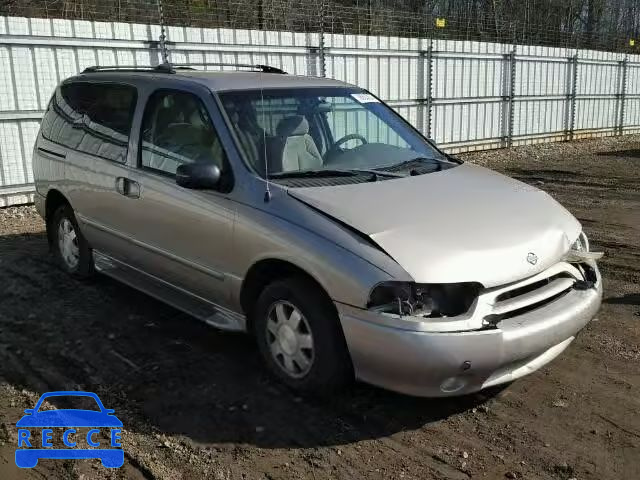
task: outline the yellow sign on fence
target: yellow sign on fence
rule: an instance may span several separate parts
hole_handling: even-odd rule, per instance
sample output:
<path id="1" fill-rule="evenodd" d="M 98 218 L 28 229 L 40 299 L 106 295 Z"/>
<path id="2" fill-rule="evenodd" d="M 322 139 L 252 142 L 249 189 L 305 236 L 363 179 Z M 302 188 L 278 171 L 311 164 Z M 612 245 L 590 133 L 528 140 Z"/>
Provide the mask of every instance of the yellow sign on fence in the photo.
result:
<path id="1" fill-rule="evenodd" d="M 436 18 L 436 27 L 439 28 L 444 28 L 446 25 L 446 19 L 444 18 Z"/>
<path id="2" fill-rule="evenodd" d="M 629 41 L 629 45 L 631 46 L 635 46 L 635 39 L 630 39 Z"/>

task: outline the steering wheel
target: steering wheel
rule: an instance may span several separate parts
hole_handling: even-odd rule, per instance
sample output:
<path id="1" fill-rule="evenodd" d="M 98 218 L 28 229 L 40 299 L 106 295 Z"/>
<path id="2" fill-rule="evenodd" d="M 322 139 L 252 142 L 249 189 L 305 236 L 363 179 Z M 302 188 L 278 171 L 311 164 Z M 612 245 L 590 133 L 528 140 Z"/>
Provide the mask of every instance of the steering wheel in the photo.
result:
<path id="1" fill-rule="evenodd" d="M 192 127 L 192 124 L 187 122 L 176 122 L 172 123 L 166 125 L 163 130 L 159 132 L 155 132 L 155 137 L 154 141 L 158 143 L 163 143 L 161 141 L 172 140 L 172 135 L 174 130 L 178 128 Z M 153 130 L 153 128 L 149 130 Z"/>
<path id="2" fill-rule="evenodd" d="M 204 135 L 204 130 L 188 122 L 176 122 L 168 125 L 155 140 L 156 145 L 173 153 L 185 157 L 194 162 L 210 160 L 211 152 L 201 140 Z M 192 134 L 185 136 L 180 130 L 185 130 Z M 178 138 L 174 138 L 177 133 Z"/>
<path id="3" fill-rule="evenodd" d="M 339 151 L 339 146 L 351 140 L 359 140 L 362 144 L 366 144 L 369 142 L 362 135 L 353 133 L 355 134 L 349 134 L 344 136 L 338 140 L 334 142 L 334 143 L 329 149 L 329 153 L 333 153 Z"/>

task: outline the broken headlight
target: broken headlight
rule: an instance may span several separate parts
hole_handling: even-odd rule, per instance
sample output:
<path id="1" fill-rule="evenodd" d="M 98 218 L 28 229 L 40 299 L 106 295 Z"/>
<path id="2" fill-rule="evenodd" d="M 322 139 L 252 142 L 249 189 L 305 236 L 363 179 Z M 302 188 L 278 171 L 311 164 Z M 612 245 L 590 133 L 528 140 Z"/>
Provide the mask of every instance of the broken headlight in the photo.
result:
<path id="1" fill-rule="evenodd" d="M 573 244 L 572 243 L 571 250 L 579 252 L 588 252 L 589 250 L 589 243 L 587 238 L 584 232 L 583 233 L 582 231 L 576 240 Z"/>
<path id="2" fill-rule="evenodd" d="M 466 313 L 471 307 L 477 298 L 482 287 L 479 283 L 431 284 L 419 284 L 403 282 L 386 282 L 378 285 L 371 292 L 368 304 L 368 308 L 379 312 L 399 315 L 418 316 L 434 318 L 460 315 Z"/>
<path id="3" fill-rule="evenodd" d="M 605 254 L 602 252 L 591 252 L 589 242 L 583 231 L 572 245 L 570 251 L 565 255 L 565 260 L 569 262 L 581 272 L 584 281 L 577 281 L 573 288 L 580 289 L 586 289 L 591 288 L 596 284 L 598 279 L 595 267 L 592 262 L 600 258 Z"/>
<path id="4" fill-rule="evenodd" d="M 584 232 L 581 232 L 576 241 L 572 244 L 571 248 L 565 257 L 565 260 L 571 263 L 578 263 L 586 261 L 593 261 L 597 260 L 603 256 L 604 252 L 591 252 L 590 249 L 589 242 Z"/>

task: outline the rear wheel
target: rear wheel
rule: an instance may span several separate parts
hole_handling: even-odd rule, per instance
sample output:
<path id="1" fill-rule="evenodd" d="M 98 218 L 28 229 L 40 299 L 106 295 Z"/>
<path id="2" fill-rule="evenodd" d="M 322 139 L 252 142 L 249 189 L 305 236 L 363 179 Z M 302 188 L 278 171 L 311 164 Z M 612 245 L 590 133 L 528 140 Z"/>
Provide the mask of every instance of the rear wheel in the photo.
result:
<path id="1" fill-rule="evenodd" d="M 91 276 L 94 272 L 94 265 L 92 252 L 88 243 L 81 233 L 72 209 L 69 205 L 62 205 L 55 212 L 50 222 L 52 245 L 54 254 L 60 266 L 68 273 L 77 277 L 85 278 Z"/>
<path id="2" fill-rule="evenodd" d="M 335 309 L 330 299 L 312 282 L 303 277 L 293 277 L 276 281 L 266 287 L 259 297 L 254 313 L 254 324 L 257 343 L 270 371 L 288 386 L 298 390 L 318 392 L 334 391 L 348 384 L 352 378 L 352 367 L 346 344 Z"/>

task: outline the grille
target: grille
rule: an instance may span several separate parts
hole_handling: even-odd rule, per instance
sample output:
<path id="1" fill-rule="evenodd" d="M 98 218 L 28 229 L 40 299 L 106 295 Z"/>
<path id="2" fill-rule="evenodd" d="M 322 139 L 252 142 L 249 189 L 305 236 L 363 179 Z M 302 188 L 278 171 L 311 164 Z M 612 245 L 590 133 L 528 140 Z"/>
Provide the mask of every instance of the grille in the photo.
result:
<path id="1" fill-rule="evenodd" d="M 488 294 L 488 301 L 493 305 L 484 317 L 485 322 L 490 325 L 494 325 L 503 320 L 515 317 L 542 307 L 562 297 L 572 290 L 576 282 L 584 279 L 583 275 L 579 269 L 568 263 L 562 262 L 541 273 L 528 279 L 494 290 Z"/>
<path id="2" fill-rule="evenodd" d="M 502 293 L 496 297 L 496 302 L 499 304 L 504 304 L 513 299 L 524 296 L 533 292 L 539 291 L 550 285 L 562 285 L 568 282 L 559 281 L 562 279 L 570 279 L 570 283 L 573 284 L 576 279 L 566 272 L 560 273 L 544 279 Z"/>

